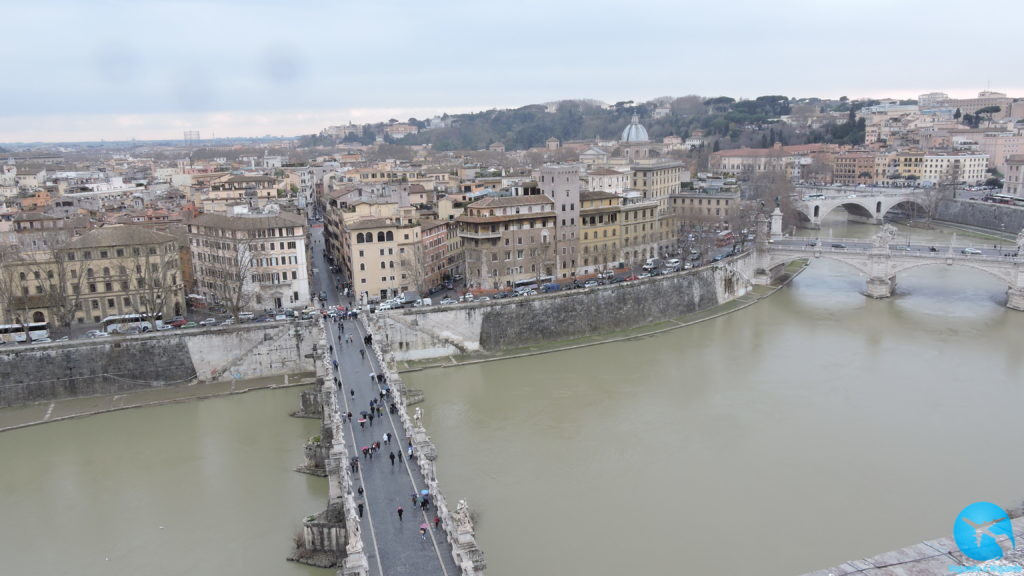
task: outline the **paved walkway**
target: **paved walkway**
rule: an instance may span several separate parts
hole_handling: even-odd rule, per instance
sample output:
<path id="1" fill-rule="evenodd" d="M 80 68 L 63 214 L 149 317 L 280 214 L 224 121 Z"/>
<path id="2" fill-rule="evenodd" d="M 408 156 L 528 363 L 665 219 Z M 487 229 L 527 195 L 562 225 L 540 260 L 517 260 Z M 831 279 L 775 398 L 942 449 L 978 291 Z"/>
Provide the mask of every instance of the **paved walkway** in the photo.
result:
<path id="1" fill-rule="evenodd" d="M 425 511 L 412 503 L 412 495 L 427 488 L 417 467 L 409 465 L 407 454 L 408 440 L 397 415 L 390 414 L 385 407 L 384 415 L 366 422 L 364 428 L 354 421 L 346 423 L 346 439 L 350 453 L 360 459 L 359 471 L 353 478 L 354 489 L 364 488 L 363 502 L 365 507 L 361 527 L 370 573 L 378 576 L 419 575 L 456 576 L 460 573 L 453 560 L 451 550 L 442 527 L 434 528 L 435 510 L 432 505 Z M 369 374 L 380 372 L 374 353 L 363 346 L 365 330 L 359 320 L 347 320 L 338 324 L 332 320 L 326 323 L 329 343 L 334 346 L 332 357 L 338 361 L 336 372 L 343 382 L 338 391 L 339 405 L 358 419 L 361 411 L 368 411 L 370 399 L 379 398 L 381 386 L 370 381 Z M 330 305 L 342 304 L 334 286 L 336 282 L 323 259 L 322 244 L 313 247 L 318 271 L 314 284 L 327 293 Z M 361 447 L 371 445 L 375 441 L 381 442 L 380 451 L 370 459 L 361 456 Z M 393 437 L 389 445 L 384 445 L 384 434 L 389 431 Z M 428 528 L 425 539 L 420 533 L 420 527 L 425 524 Z M 399 505 L 404 509 L 404 517 L 400 520 L 397 513 Z M 352 335 L 352 343 L 344 343 L 347 335 Z M 396 456 L 394 464 L 388 456 L 392 451 Z"/>

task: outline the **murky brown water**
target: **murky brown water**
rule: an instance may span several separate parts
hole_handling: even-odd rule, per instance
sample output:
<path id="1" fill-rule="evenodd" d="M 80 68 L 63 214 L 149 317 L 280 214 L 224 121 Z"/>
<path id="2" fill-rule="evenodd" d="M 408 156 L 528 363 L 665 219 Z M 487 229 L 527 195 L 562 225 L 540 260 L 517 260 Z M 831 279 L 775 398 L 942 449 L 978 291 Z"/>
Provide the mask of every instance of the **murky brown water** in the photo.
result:
<path id="1" fill-rule="evenodd" d="M 317 421 L 289 418 L 288 413 L 298 407 L 298 388 L 256 392 L 197 402 L 111 413 L 0 433 L 0 573 L 14 575 L 200 575 L 322 575 L 331 573 L 286 562 L 294 533 L 304 516 L 320 511 L 326 504 L 326 480 L 296 473 L 291 468 L 302 463 L 303 441 L 318 431 Z"/>

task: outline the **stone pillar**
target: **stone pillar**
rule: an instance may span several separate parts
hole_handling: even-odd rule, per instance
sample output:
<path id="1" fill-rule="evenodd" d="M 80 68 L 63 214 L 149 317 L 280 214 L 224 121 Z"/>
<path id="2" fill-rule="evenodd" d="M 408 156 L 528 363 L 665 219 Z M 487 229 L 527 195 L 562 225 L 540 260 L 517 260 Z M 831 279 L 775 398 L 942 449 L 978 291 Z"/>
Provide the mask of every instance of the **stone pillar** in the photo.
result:
<path id="1" fill-rule="evenodd" d="M 1024 311 L 1024 259 L 1022 254 L 1016 258 L 1011 273 L 1011 283 L 1007 292 L 1007 302 L 1006 306 L 1011 309 Z M 1021 242 L 1024 237 L 1023 231 L 1017 240 Z"/>
<path id="2" fill-rule="evenodd" d="M 771 216 L 771 238 L 775 239 L 783 237 L 782 224 L 783 215 L 779 207 L 776 207 Z"/>
<path id="3" fill-rule="evenodd" d="M 1007 302 L 1006 306 L 1009 308 L 1020 311 L 1024 311 L 1024 288 L 1015 288 L 1011 287 L 1007 292 Z"/>
<path id="4" fill-rule="evenodd" d="M 866 294 L 871 297 L 877 299 L 890 297 L 892 294 L 894 286 L 894 282 L 891 278 L 879 277 L 870 277 L 867 282 L 867 289 Z"/>

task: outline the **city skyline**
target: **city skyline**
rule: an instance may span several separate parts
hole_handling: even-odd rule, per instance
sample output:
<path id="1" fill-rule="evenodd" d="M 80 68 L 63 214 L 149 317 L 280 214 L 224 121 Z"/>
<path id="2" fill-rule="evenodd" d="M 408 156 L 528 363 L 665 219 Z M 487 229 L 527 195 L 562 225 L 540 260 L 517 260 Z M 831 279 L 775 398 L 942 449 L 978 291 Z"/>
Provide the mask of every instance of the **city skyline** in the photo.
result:
<path id="1" fill-rule="evenodd" d="M 440 7 L 397 0 L 386 4 L 337 6 L 301 0 L 286 7 L 267 2 L 161 0 L 137 3 L 107 0 L 83 6 L 68 0 L 47 0 L 4 7 L 11 21 L 38 24 L 15 27 L 9 32 L 15 55 L 6 68 L 11 82 L 0 101 L 0 142 L 177 139 L 185 129 L 221 136 L 300 135 L 335 124 L 372 122 L 527 105 L 565 99 L 646 100 L 667 95 L 754 97 L 768 93 L 797 97 L 911 97 L 936 90 L 965 98 L 988 88 L 1015 96 L 1024 93 L 1021 82 L 1005 76 L 1024 56 L 1024 48 L 1000 35 L 971 33 L 957 9 L 914 1 L 893 5 L 871 0 L 845 12 L 798 0 L 767 4 L 743 0 L 725 5 L 694 5 L 648 0 L 633 4 L 627 14 L 608 2 L 557 4 L 532 1 L 483 5 L 457 0 Z M 1018 3 L 998 2 L 990 10 L 1010 20 L 1024 12 Z"/>

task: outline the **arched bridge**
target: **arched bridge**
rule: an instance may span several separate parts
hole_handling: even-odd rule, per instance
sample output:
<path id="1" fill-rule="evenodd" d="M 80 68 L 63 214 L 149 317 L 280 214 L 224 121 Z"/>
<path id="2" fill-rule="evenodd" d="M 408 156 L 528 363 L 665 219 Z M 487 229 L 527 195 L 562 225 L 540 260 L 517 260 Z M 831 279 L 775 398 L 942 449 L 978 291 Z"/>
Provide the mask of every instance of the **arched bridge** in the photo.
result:
<path id="1" fill-rule="evenodd" d="M 800 259 L 826 258 L 844 262 L 858 270 L 867 278 L 866 295 L 876 298 L 885 298 L 892 295 L 897 274 L 916 267 L 931 265 L 963 266 L 979 270 L 997 278 L 1007 285 L 1007 307 L 1017 310 L 1024 310 L 1024 252 L 1011 248 L 1009 252 L 990 249 L 948 246 L 940 249 L 925 245 L 893 244 L 889 235 L 882 233 L 872 243 L 861 240 L 832 240 L 819 242 L 806 239 L 775 239 L 773 243 L 763 242 L 751 253 L 753 281 L 770 281 L 773 272 L 788 263 Z"/>
<path id="2" fill-rule="evenodd" d="M 938 192 L 933 190 L 917 188 L 900 189 L 886 188 L 824 188 L 801 189 L 802 192 L 809 192 L 793 202 L 794 209 L 799 213 L 801 225 L 808 228 L 819 229 L 824 218 L 835 209 L 842 207 L 847 211 L 850 220 L 866 223 L 881 224 L 886 214 L 897 207 L 923 214 L 928 214 L 927 205 L 934 199 L 930 197 Z"/>

